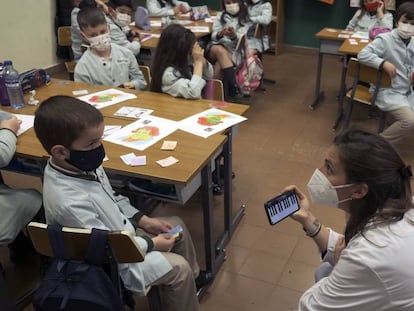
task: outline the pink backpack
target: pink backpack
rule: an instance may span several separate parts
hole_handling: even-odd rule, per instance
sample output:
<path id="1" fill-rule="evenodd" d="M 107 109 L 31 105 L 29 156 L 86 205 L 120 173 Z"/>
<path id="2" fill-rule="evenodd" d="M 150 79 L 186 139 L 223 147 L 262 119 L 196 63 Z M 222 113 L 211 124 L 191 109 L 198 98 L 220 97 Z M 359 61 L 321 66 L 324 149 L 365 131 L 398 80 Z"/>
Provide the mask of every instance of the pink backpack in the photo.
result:
<path id="1" fill-rule="evenodd" d="M 258 55 L 254 54 L 245 57 L 242 62 L 241 66 L 236 71 L 236 80 L 238 85 L 241 89 L 244 94 L 248 95 L 259 87 L 261 83 L 263 75 L 263 65 Z"/>

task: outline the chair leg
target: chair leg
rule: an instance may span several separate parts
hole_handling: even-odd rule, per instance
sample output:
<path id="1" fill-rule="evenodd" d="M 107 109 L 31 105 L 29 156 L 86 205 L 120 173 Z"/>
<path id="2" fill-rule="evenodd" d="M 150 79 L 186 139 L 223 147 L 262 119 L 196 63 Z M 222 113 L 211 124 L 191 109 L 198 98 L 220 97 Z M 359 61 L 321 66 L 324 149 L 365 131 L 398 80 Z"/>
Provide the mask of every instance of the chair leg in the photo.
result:
<path id="1" fill-rule="evenodd" d="M 345 117 L 344 128 L 345 129 L 347 129 L 349 126 L 352 113 L 354 101 L 352 100 L 350 100 L 349 107 L 348 111 Z"/>

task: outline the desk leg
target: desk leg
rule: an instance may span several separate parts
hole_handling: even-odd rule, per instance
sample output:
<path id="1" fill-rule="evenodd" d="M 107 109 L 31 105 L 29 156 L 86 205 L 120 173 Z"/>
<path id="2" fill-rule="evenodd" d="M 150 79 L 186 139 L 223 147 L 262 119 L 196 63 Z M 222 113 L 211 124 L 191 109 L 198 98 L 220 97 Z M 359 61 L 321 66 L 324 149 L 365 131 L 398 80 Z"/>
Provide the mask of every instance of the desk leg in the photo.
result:
<path id="1" fill-rule="evenodd" d="M 341 75 L 340 90 L 338 101 L 338 108 L 336 118 L 332 129 L 335 131 L 339 125 L 339 124 L 342 119 L 344 114 L 343 109 L 343 105 L 345 96 L 346 88 L 346 79 L 348 60 L 348 56 L 344 54 L 343 58 L 343 62 Z"/>
<path id="2" fill-rule="evenodd" d="M 324 93 L 320 91 L 321 78 L 322 72 L 323 54 L 320 50 L 318 54 L 317 72 L 316 79 L 315 90 L 314 99 L 312 103 L 309 107 L 312 110 L 314 110 L 319 102 L 324 96 Z"/>

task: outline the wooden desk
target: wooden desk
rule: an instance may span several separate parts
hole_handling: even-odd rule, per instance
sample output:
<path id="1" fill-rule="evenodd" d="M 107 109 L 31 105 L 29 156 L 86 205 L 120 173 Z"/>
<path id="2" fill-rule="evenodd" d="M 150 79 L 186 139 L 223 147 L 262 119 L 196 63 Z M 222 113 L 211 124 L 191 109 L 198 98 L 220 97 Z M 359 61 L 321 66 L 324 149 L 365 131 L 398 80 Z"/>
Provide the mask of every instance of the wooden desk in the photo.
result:
<path id="1" fill-rule="evenodd" d="M 154 161 L 167 157 L 172 153 L 160 150 L 161 141 L 142 152 L 108 142 L 103 142 L 109 160 L 103 163 L 104 168 L 109 172 L 173 184 L 179 188 L 191 185 L 193 181 L 201 175 L 201 185 L 203 197 L 204 238 L 206 269 L 215 275 L 223 262 L 225 257 L 225 247 L 244 213 L 244 206 L 240 207 L 236 214 L 232 214 L 232 180 L 231 176 L 232 166 L 232 135 L 231 131 L 226 135 L 217 134 L 206 139 L 178 130 L 166 138 L 170 140 L 176 140 L 180 143 L 172 154 L 181 161 L 167 168 L 161 168 Z M 136 99 L 130 100 L 102 109 L 106 124 L 128 124 L 135 120 L 124 118 L 114 117 L 113 112 L 123 106 L 134 106 L 154 109 L 153 115 L 178 120 L 210 108 L 210 104 L 216 102 L 209 100 L 191 100 L 179 99 L 163 94 L 123 89 L 137 95 Z M 211 162 L 222 148 L 224 156 L 224 229 L 216 241 L 213 236 L 213 213 L 212 174 Z M 36 98 L 42 101 L 53 95 L 72 95 L 72 90 L 86 89 L 91 93 L 109 88 L 108 87 L 53 79 L 51 85 L 37 89 Z M 41 146 L 35 135 L 33 127 L 18 138 L 16 154 L 21 157 L 33 159 L 44 163 L 48 156 Z M 144 153 L 147 157 L 147 166 L 131 167 L 121 162 L 119 156 L 132 151 L 138 155 Z M 245 105 L 233 104 L 222 109 L 231 112 L 241 114 L 245 113 L 249 107 Z M 26 105 L 24 108 L 14 111 L 10 108 L 4 110 L 25 114 L 34 114 L 36 107 Z"/>
<path id="2" fill-rule="evenodd" d="M 338 49 L 346 38 L 343 36 L 351 36 L 352 32 L 340 29 L 324 28 L 315 35 L 319 39 L 320 43 L 318 55 L 316 80 L 315 89 L 314 99 L 310 105 L 310 109 L 314 110 L 319 102 L 324 96 L 324 94 L 320 89 L 321 79 L 322 73 L 323 57 L 325 54 L 330 55 L 336 55 L 340 56 L 341 54 Z"/>

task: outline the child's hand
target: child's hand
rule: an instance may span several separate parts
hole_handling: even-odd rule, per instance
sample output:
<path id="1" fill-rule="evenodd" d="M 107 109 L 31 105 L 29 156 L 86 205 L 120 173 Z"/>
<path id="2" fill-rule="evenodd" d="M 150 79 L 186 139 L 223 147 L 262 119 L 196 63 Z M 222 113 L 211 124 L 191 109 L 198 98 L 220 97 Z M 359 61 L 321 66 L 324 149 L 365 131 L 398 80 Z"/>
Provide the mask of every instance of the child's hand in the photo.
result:
<path id="1" fill-rule="evenodd" d="M 383 8 L 384 10 L 384 5 L 385 5 L 383 1 L 379 0 L 377 0 L 378 5 L 377 10 L 377 16 L 380 20 L 381 19 L 384 17 L 384 13 Z"/>
<path id="2" fill-rule="evenodd" d="M 189 11 L 184 4 L 180 4 L 179 7 L 179 9 L 180 13 L 184 14 L 188 12 Z"/>
<path id="3" fill-rule="evenodd" d="M 168 252 L 171 250 L 174 245 L 175 241 L 175 239 L 171 236 L 161 234 L 151 239 L 153 240 L 154 246 L 153 250 L 159 251 Z"/>
<path id="4" fill-rule="evenodd" d="M 129 82 L 125 82 L 127 83 L 123 83 L 123 87 L 127 89 L 133 89 L 135 87 L 133 83 Z"/>
<path id="5" fill-rule="evenodd" d="M 149 216 L 144 215 L 140 220 L 138 224 L 138 226 L 147 232 L 155 235 L 157 234 L 164 233 L 170 231 L 173 227 L 171 224 L 161 219 L 148 217 Z"/>
<path id="6" fill-rule="evenodd" d="M 387 61 L 385 61 L 383 65 L 383 69 L 390 77 L 392 79 L 396 76 L 397 72 L 396 68 L 395 67 L 391 62 Z"/>
<path id="7" fill-rule="evenodd" d="M 204 61 L 204 49 L 203 49 L 199 46 L 198 42 L 196 42 L 193 47 L 192 52 L 192 56 L 194 63 L 202 61 Z"/>
<path id="8" fill-rule="evenodd" d="M 0 124 L 0 128 L 5 128 L 9 129 L 15 133 L 18 131 L 22 122 L 22 121 L 16 118 L 16 116 L 12 116 L 10 119 L 1 121 Z"/>

